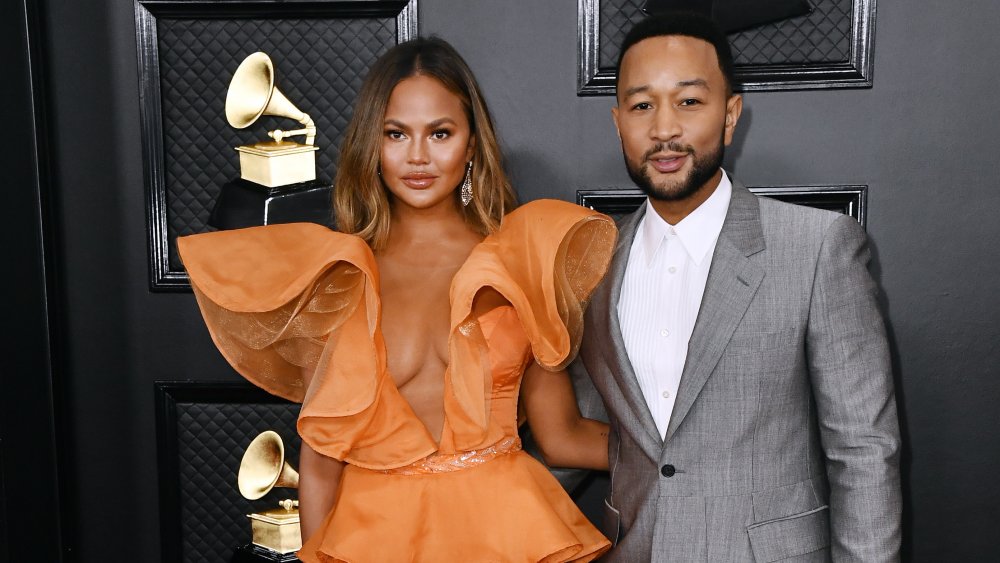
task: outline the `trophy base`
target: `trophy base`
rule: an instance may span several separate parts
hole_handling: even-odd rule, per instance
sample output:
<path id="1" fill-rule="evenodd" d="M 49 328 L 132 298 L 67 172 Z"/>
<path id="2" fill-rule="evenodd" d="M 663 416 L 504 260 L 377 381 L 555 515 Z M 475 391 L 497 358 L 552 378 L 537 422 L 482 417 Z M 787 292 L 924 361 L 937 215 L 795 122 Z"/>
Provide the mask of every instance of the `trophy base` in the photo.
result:
<path id="1" fill-rule="evenodd" d="M 236 549 L 229 563 L 282 563 L 301 562 L 293 553 L 282 554 L 253 544 L 247 544 Z"/>
<path id="2" fill-rule="evenodd" d="M 275 188 L 271 188 L 239 178 L 224 184 L 210 216 L 208 225 L 220 230 L 241 228 L 271 224 L 299 222 L 312 222 L 333 228 L 332 205 L 332 189 L 330 185 L 317 180 Z"/>
<path id="3" fill-rule="evenodd" d="M 316 146 L 287 142 L 267 142 L 235 147 L 239 154 L 241 173 L 241 178 L 272 188 L 314 180 L 316 176 Z"/>

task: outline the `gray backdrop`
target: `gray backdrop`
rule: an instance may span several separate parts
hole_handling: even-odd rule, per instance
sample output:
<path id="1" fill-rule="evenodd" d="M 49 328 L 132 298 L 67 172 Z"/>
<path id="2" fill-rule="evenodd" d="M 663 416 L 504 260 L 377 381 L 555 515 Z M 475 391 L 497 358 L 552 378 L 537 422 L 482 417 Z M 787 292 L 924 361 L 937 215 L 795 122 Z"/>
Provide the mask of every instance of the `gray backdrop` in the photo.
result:
<path id="1" fill-rule="evenodd" d="M 996 107 L 999 4 L 995 0 L 882 2 L 877 11 L 873 89 L 748 94 L 736 146 L 728 156 L 728 168 L 746 184 L 869 184 L 868 228 L 877 255 L 873 270 L 884 290 L 905 436 L 906 550 L 913 561 L 994 559 L 1000 437 L 993 412 L 1000 401 L 996 283 L 999 230 L 995 217 L 1000 197 L 992 182 L 1000 109 Z M 153 380 L 165 379 L 222 379 L 235 377 L 214 349 L 199 318 L 192 294 L 149 293 L 133 4 L 121 0 L 60 1 L 42 1 L 53 167 L 54 247 L 62 281 L 57 301 L 65 347 L 56 390 L 65 484 L 63 548 L 79 561 L 101 561 L 112 545 L 137 561 L 159 560 Z M 574 200 L 576 190 L 628 185 L 610 115 L 611 98 L 577 98 L 577 5 L 571 1 L 506 0 L 502 1 L 420 0 L 420 31 L 446 37 L 467 57 L 488 95 L 522 200 L 549 197 Z"/>

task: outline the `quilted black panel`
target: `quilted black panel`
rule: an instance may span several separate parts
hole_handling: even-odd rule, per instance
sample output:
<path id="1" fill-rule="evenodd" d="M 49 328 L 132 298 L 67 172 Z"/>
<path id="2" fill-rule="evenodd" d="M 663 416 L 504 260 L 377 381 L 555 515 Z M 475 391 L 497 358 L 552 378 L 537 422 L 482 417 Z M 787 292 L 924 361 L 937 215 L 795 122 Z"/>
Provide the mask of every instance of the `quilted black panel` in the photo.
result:
<path id="1" fill-rule="evenodd" d="M 730 41 L 736 65 L 758 65 L 796 63 L 824 63 L 845 62 L 849 60 L 851 47 L 853 0 L 810 0 L 814 10 L 808 15 L 762 26 L 730 35 Z M 646 16 L 641 10 L 647 0 L 600 0 L 599 68 L 615 69 L 620 46 L 626 33 L 636 23 Z"/>
<path id="2" fill-rule="evenodd" d="M 178 447 L 182 557 L 183 563 L 213 563 L 228 562 L 236 548 L 249 542 L 251 537 L 247 513 L 276 507 L 282 498 L 297 498 L 296 491 L 285 489 L 274 489 L 262 499 L 255 501 L 244 500 L 237 487 L 237 475 L 240 461 L 249 442 L 263 430 L 274 430 L 281 436 L 285 445 L 287 459 L 297 468 L 300 442 L 294 426 L 300 405 L 287 403 L 270 404 L 196 403 L 178 403 L 176 415 Z"/>
<path id="3" fill-rule="evenodd" d="M 157 41 L 159 57 L 168 235 L 170 241 L 181 235 L 207 231 L 207 221 L 222 184 L 239 176 L 238 156 L 233 147 L 267 139 L 266 131 L 278 128 L 287 130 L 299 127 L 294 120 L 266 117 L 246 129 L 236 131 L 227 123 L 224 112 L 226 92 L 233 73 L 246 55 L 256 51 L 268 52 L 275 64 L 276 84 L 294 104 L 313 118 L 317 127 L 317 173 L 320 180 L 332 181 L 341 138 L 351 114 L 353 100 L 369 67 L 384 50 L 397 43 L 397 21 L 393 18 L 268 19 L 157 19 Z M 181 265 L 170 244 L 170 270 L 181 270 Z"/>

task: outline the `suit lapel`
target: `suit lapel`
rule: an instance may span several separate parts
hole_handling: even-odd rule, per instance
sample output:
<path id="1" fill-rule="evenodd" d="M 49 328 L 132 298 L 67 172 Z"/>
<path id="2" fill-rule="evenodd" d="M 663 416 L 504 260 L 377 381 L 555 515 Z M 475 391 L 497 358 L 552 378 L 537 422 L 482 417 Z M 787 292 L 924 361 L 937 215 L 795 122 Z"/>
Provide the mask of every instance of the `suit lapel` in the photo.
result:
<path id="1" fill-rule="evenodd" d="M 622 220 L 618 241 L 609 271 L 608 280 L 595 295 L 590 308 L 596 313 L 600 328 L 594 334 L 607 334 L 610 340 L 610 355 L 605 356 L 605 361 L 631 409 L 642 424 L 644 430 L 636 435 L 638 439 L 642 433 L 646 438 L 641 440 L 643 447 L 651 457 L 656 458 L 662 443 L 651 414 L 647 406 L 625 346 L 620 326 L 617 309 L 630 252 L 637 227 L 644 215 L 646 207 L 644 203 L 638 210 Z"/>
<path id="2" fill-rule="evenodd" d="M 732 197 L 713 257 L 700 309 L 688 347 L 688 352 L 675 403 L 666 435 L 668 442 L 689 411 L 718 362 L 733 333 L 749 306 L 764 277 L 764 270 L 750 261 L 748 257 L 764 249 L 758 199 L 738 182 L 733 181 Z"/>

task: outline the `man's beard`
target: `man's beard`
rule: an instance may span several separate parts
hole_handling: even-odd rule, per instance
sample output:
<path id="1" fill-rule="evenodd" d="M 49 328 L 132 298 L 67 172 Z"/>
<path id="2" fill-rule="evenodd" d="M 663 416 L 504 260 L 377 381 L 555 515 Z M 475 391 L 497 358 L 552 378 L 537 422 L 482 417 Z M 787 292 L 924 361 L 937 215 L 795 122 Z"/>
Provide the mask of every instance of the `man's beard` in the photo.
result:
<path id="1" fill-rule="evenodd" d="M 633 182 L 650 198 L 661 201 L 677 201 L 686 199 L 692 196 L 714 176 L 721 166 L 723 161 L 725 148 L 724 141 L 721 137 L 716 150 L 700 155 L 695 153 L 693 147 L 674 142 L 657 144 L 645 153 L 638 163 L 632 163 L 626 156 L 625 161 L 628 173 Z M 693 160 L 693 166 L 686 178 L 681 179 L 680 183 L 671 187 L 662 187 L 654 185 L 645 164 L 652 155 L 665 150 L 677 153 L 687 153 Z"/>

